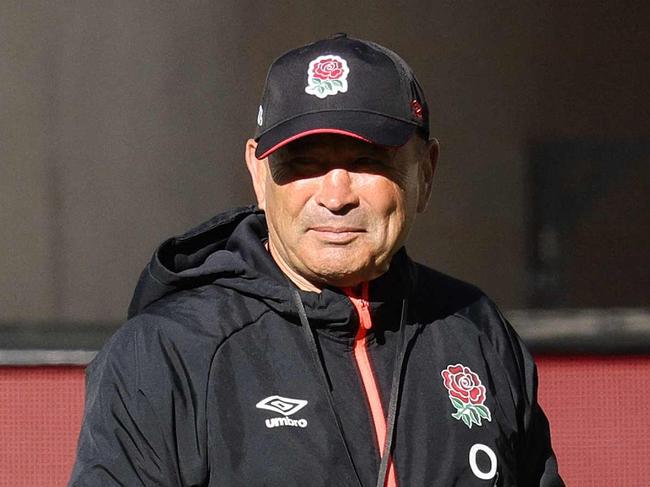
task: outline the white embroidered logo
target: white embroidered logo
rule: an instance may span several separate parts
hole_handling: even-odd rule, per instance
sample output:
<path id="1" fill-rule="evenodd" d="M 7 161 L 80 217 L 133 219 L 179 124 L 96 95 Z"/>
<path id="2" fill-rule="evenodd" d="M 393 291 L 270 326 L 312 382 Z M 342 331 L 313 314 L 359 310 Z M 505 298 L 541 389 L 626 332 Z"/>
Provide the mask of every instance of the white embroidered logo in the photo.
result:
<path id="1" fill-rule="evenodd" d="M 347 77 L 350 71 L 346 60 L 336 55 L 324 55 L 318 57 L 310 62 L 308 70 L 308 84 L 305 88 L 305 92 L 323 99 L 329 95 L 333 95 L 346 92 L 348 88 Z"/>
<path id="2" fill-rule="evenodd" d="M 477 443 L 471 447 L 469 454 L 469 463 L 472 471 L 476 477 L 482 480 L 489 480 L 493 478 L 497 475 L 497 457 L 494 451 L 489 447 L 483 444 Z M 477 456 L 479 451 L 484 453 L 488 457 L 490 464 L 490 468 L 487 472 L 479 468 L 477 461 Z"/>
<path id="3" fill-rule="evenodd" d="M 300 410 L 308 404 L 307 400 L 289 398 L 276 395 L 265 398 L 256 404 L 256 408 L 267 410 L 281 414 L 285 417 L 278 417 L 266 419 L 265 423 L 268 429 L 281 426 L 291 426 L 305 428 L 308 423 L 306 419 L 293 419 L 288 417 L 294 414 Z"/>
<path id="4" fill-rule="evenodd" d="M 257 121 L 258 126 L 262 126 L 263 122 L 263 109 L 261 105 L 260 104 L 258 112 Z"/>

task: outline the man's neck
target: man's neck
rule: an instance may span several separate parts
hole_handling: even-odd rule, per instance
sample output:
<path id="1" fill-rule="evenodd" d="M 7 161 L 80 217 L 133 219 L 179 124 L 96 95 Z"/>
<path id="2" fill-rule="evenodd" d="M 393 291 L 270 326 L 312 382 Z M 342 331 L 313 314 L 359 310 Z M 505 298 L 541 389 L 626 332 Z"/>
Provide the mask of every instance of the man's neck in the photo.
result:
<path id="1" fill-rule="evenodd" d="M 320 293 L 321 289 L 300 275 L 284 262 L 284 260 L 280 257 L 271 240 L 269 240 L 264 244 L 271 256 L 282 272 L 301 290 Z"/>

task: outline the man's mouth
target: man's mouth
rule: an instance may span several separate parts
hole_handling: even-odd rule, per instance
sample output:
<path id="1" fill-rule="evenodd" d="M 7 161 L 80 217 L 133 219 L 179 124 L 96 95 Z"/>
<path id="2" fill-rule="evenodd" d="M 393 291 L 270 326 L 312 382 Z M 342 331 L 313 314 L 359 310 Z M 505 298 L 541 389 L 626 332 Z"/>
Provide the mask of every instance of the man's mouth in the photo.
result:
<path id="1" fill-rule="evenodd" d="M 359 236 L 361 234 L 366 232 L 364 228 L 352 226 L 324 226 L 321 225 L 312 227 L 308 230 L 313 233 L 319 239 L 329 243 L 340 244 L 344 244 L 348 243 Z"/>

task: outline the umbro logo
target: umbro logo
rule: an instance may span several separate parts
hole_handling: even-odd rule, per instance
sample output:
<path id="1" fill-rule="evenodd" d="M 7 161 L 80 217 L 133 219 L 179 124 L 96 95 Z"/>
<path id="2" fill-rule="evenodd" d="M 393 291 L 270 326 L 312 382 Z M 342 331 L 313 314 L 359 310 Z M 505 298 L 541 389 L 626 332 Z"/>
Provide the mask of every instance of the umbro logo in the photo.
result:
<path id="1" fill-rule="evenodd" d="M 267 397 L 256 404 L 256 408 L 272 411 L 272 412 L 281 414 L 285 417 L 278 417 L 266 419 L 265 423 L 268 429 L 281 426 L 291 426 L 305 428 L 308 424 L 306 419 L 293 419 L 289 417 L 300 410 L 308 404 L 307 400 L 289 398 L 276 395 Z"/>
<path id="2" fill-rule="evenodd" d="M 266 398 L 256 404 L 256 407 L 260 409 L 265 409 L 288 416 L 294 414 L 308 404 L 308 400 L 295 399 L 283 397 L 278 395 L 274 395 Z"/>

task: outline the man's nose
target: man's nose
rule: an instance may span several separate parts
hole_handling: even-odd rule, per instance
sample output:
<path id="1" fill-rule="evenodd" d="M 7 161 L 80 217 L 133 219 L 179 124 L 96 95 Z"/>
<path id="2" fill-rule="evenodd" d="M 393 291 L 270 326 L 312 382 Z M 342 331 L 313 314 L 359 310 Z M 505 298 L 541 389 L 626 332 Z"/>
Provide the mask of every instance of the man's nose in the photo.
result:
<path id="1" fill-rule="evenodd" d="M 339 212 L 346 211 L 353 207 L 357 206 L 359 202 L 358 197 L 353 189 L 351 174 L 346 169 L 340 168 L 334 168 L 322 176 L 320 188 L 316 196 L 317 203 L 333 212 Z"/>

